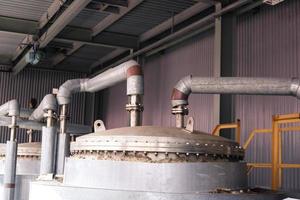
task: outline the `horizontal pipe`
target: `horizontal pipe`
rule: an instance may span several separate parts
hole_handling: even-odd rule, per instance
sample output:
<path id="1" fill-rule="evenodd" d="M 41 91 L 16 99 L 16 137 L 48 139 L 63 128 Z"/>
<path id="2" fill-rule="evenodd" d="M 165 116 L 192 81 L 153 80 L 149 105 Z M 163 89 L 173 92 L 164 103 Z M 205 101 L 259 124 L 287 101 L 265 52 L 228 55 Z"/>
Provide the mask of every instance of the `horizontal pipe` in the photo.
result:
<path id="1" fill-rule="evenodd" d="M 18 128 L 24 129 L 28 129 L 37 130 L 41 131 L 43 126 L 46 126 L 46 123 L 45 123 L 34 121 L 23 119 L 17 119 L 17 122 Z M 83 125 L 77 124 L 68 124 L 66 127 L 66 131 L 71 134 L 74 135 L 81 135 L 86 133 L 90 133 L 92 130 L 90 126 Z M 1 116 L 0 117 L 0 126 L 2 126 L 7 127 L 11 125 L 11 117 Z M 57 127 L 57 132 L 59 131 L 59 127 Z"/>
<path id="2" fill-rule="evenodd" d="M 88 79 L 75 79 L 66 81 L 63 85 L 60 86 L 57 96 L 57 98 L 59 105 L 65 105 L 70 103 L 70 99 L 72 94 L 78 92 L 96 92 L 101 90 L 112 86 L 123 81 L 127 80 L 127 95 L 143 95 L 143 77 L 141 68 L 139 64 L 134 60 L 130 60 L 116 67 L 110 69 L 92 78 Z"/>
<path id="3" fill-rule="evenodd" d="M 175 107 L 181 105 L 188 105 L 188 98 L 191 93 L 210 94 L 229 94 L 252 95 L 273 95 L 294 96 L 300 99 L 300 80 L 295 78 L 259 78 L 237 77 L 223 77 L 219 78 L 205 77 L 196 77 L 188 76 L 181 79 L 175 86 L 173 90 L 172 97 L 172 106 Z"/>
<path id="4" fill-rule="evenodd" d="M 35 109 L 27 108 L 20 108 L 20 118 L 23 118 L 28 119 L 32 114 L 34 110 Z"/>
<path id="5" fill-rule="evenodd" d="M 20 112 L 20 109 L 18 101 L 14 99 L 15 100 L 11 100 L 0 106 L 0 115 L 3 116 L 19 116 Z"/>
<path id="6" fill-rule="evenodd" d="M 44 117 L 48 110 L 57 111 L 57 101 L 54 95 L 52 94 L 47 94 L 43 99 L 38 107 L 34 110 L 32 114 L 30 115 L 29 120 L 37 121 L 41 121 Z"/>

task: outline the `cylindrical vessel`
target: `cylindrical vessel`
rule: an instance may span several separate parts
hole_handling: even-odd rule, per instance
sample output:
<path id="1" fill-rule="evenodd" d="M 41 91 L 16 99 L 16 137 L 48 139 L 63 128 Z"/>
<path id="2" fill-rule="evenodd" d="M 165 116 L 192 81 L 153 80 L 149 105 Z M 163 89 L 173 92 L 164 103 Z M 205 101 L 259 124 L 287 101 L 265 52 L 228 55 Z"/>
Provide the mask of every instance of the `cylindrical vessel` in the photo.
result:
<path id="1" fill-rule="evenodd" d="M 42 130 L 42 138 L 41 155 L 40 174 L 41 175 L 53 174 L 55 172 L 53 171 L 54 165 L 54 147 L 55 147 L 54 143 L 55 141 L 56 127 L 43 127 Z"/>
<path id="2" fill-rule="evenodd" d="M 17 161 L 16 170 L 15 188 L 14 195 L 14 199 L 21 200 L 29 200 L 29 186 L 30 182 L 35 180 L 39 177 L 40 163 L 40 159 L 41 143 L 22 143 L 18 145 Z M 0 184 L 4 189 L 6 181 L 4 181 L 4 176 L 6 168 L 5 169 L 6 155 L 6 144 L 0 144 Z M 3 197 L 6 189 L 0 191 L 0 196 Z"/>
<path id="3" fill-rule="evenodd" d="M 7 141 L 6 146 L 5 166 L 4 177 L 4 184 L 3 182 L 4 189 L 3 196 L 3 200 L 14 200 L 15 186 L 16 172 L 17 152 L 17 142 L 15 141 Z"/>

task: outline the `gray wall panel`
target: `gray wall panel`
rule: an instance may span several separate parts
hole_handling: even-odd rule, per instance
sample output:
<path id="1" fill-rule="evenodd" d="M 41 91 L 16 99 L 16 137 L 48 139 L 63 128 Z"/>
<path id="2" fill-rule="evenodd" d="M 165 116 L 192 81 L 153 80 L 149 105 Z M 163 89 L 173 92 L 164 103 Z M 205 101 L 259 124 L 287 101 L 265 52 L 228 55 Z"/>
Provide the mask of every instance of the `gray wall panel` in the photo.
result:
<path id="1" fill-rule="evenodd" d="M 27 69 L 23 71 L 19 75 L 15 76 L 10 73 L 0 72 L 0 103 L 1 105 L 7 101 L 14 99 L 18 100 L 22 108 L 28 108 L 28 103 L 31 98 L 36 98 L 39 103 L 46 94 L 52 93 L 52 88 L 57 88 L 64 82 L 69 79 L 79 78 L 84 76 L 83 74 L 70 72 L 60 72 L 32 69 Z M 76 94 L 72 96 L 72 101 L 69 108 L 70 118 L 70 122 L 75 123 L 84 123 L 84 116 L 85 94 Z M 4 127 L 0 127 L 0 142 L 5 143 L 9 137 L 9 132 L 8 128 Z M 17 130 L 17 136 L 18 142 L 25 142 L 29 139 L 25 131 L 26 130 Z M 34 141 L 40 141 L 40 133 L 34 133 Z"/>
<path id="2" fill-rule="evenodd" d="M 174 117 L 171 113 L 170 97 L 174 84 L 182 77 L 191 74 L 201 76 L 212 76 L 213 56 L 213 46 L 214 36 L 213 32 L 207 32 L 185 43 L 168 50 L 162 54 L 147 59 L 143 65 L 145 77 L 144 116 L 143 124 L 146 125 L 169 126 L 175 126 Z M 106 124 L 108 128 L 113 128 L 127 125 L 128 118 L 124 107 L 127 101 L 126 92 L 125 88 L 127 84 L 123 83 L 106 91 L 104 97 L 104 116 Z M 192 95 L 190 99 L 190 112 L 189 116 L 195 117 L 195 124 L 197 129 L 210 132 L 215 125 L 212 121 L 213 119 L 212 108 L 213 104 L 212 99 L 212 95 Z"/>
<path id="3" fill-rule="evenodd" d="M 267 6 L 262 9 L 256 14 L 249 14 L 238 19 L 237 30 L 237 76 L 268 77 L 300 77 L 300 71 L 299 67 L 300 59 L 300 2 L 296 0 L 289 0 L 275 6 Z M 300 111 L 300 103 L 296 98 L 289 97 L 238 96 L 236 99 L 236 116 L 241 119 L 242 131 L 242 139 L 244 142 L 254 128 L 271 128 L 272 115 L 276 114 L 295 113 Z M 270 140 L 271 136 L 260 136 L 253 141 L 246 156 L 246 161 L 257 162 L 271 162 L 270 153 L 271 147 Z M 296 153 L 300 146 L 300 135 L 298 131 L 293 133 L 287 133 L 283 138 L 283 158 L 284 162 L 289 162 L 300 163 L 300 155 Z M 300 169 L 290 170 L 284 170 L 283 185 L 283 189 L 300 190 Z M 270 170 L 255 170 L 251 173 L 250 180 L 251 185 L 259 185 L 270 186 Z"/>

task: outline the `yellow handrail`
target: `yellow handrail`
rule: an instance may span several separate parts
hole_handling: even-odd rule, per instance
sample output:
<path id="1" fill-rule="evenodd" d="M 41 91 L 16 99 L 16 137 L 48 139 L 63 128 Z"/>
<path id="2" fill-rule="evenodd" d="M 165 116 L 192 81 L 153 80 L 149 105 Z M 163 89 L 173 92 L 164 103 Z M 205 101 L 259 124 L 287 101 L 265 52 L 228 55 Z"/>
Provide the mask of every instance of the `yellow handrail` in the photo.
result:
<path id="1" fill-rule="evenodd" d="M 220 130 L 225 129 L 236 129 L 236 131 L 235 138 L 236 142 L 240 143 L 241 128 L 240 127 L 240 120 L 238 119 L 236 123 L 232 123 L 222 124 L 217 125 L 212 132 L 212 135 L 219 136 L 220 136 Z"/>
<path id="2" fill-rule="evenodd" d="M 280 124 L 293 123 L 300 122 L 300 113 L 293 113 L 295 114 L 275 115 L 273 116 L 272 125 L 272 129 L 256 129 L 251 132 L 248 138 L 242 147 L 246 150 L 256 134 L 261 133 L 272 133 L 271 153 L 272 153 L 272 163 L 247 163 L 248 169 L 248 173 L 254 168 L 272 168 L 272 189 L 277 190 L 281 187 L 282 177 L 282 168 L 300 168 L 300 164 L 294 164 L 282 163 L 282 146 L 281 133 L 289 131 L 300 131 L 300 126 L 295 126 L 280 128 L 279 126 Z"/>

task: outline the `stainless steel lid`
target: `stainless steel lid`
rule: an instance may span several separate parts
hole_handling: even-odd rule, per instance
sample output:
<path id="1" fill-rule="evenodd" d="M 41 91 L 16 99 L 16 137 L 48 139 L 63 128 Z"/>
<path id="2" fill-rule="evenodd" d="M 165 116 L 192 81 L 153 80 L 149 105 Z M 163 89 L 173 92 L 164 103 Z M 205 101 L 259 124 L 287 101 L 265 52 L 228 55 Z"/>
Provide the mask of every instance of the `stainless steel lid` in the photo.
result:
<path id="1" fill-rule="evenodd" d="M 108 130 L 97 131 L 93 133 L 79 137 L 71 145 L 71 152 L 73 157 L 98 159 L 105 160 L 109 159 L 116 160 L 135 160 L 137 159 L 148 162 L 174 162 L 191 161 L 195 162 L 202 161 L 220 160 L 237 161 L 243 159 L 244 155 L 244 151 L 237 142 L 220 137 L 198 131 L 189 131 L 185 129 L 147 126 L 140 126 L 138 127 L 127 127 Z"/>

